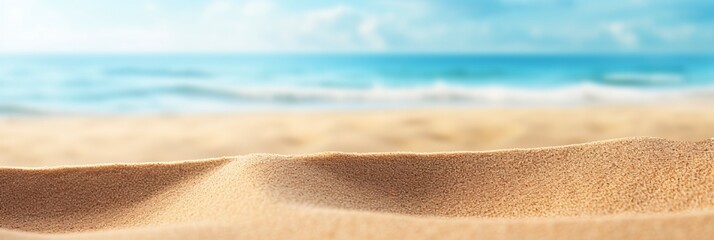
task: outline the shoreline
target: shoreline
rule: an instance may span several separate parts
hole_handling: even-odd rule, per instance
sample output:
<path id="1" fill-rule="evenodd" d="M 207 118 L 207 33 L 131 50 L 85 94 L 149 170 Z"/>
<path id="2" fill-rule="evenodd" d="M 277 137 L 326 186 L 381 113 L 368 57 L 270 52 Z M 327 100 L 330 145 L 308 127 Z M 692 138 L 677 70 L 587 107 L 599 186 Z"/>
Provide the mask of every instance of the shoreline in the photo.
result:
<path id="1" fill-rule="evenodd" d="M 225 99 L 215 96 L 207 95 L 193 99 L 175 98 L 173 103 L 163 106 L 153 106 L 149 108 L 137 107 L 142 104 L 135 102 L 128 109 L 116 109 L 109 100 L 106 105 L 98 105 L 91 107 L 81 105 L 48 107 L 6 103 L 0 105 L 0 119 L 12 118 L 59 117 L 67 116 L 76 117 L 158 116 L 167 115 L 183 116 L 202 115 L 250 114 L 276 112 L 301 112 L 364 111 L 438 109 L 516 109 L 531 108 L 536 109 L 559 108 L 592 108 L 634 106 L 642 106 L 646 107 L 661 105 L 669 106 L 708 105 L 714 103 L 714 86 L 696 87 L 666 90 L 654 88 L 648 89 L 621 87 L 608 87 L 588 84 L 581 86 L 563 88 L 547 91 L 543 89 L 513 89 L 494 87 L 479 88 L 476 93 L 453 86 L 448 92 L 438 89 L 431 89 L 426 92 L 419 92 L 425 89 L 408 89 L 401 93 L 395 93 L 390 90 L 371 89 L 355 95 L 332 92 L 337 90 L 321 89 L 319 93 L 306 93 L 296 96 L 276 90 L 276 95 L 264 96 L 254 96 L 242 100 L 241 93 L 234 96 L 231 90 L 216 88 L 215 91 L 224 91 Z M 260 94 L 263 90 L 253 89 L 249 95 Z M 382 99 L 369 99 L 372 94 L 380 95 Z M 158 102 L 148 102 L 153 105 Z M 280 100 L 282 98 L 293 100 Z M 142 101 L 135 99 L 131 101 Z"/>

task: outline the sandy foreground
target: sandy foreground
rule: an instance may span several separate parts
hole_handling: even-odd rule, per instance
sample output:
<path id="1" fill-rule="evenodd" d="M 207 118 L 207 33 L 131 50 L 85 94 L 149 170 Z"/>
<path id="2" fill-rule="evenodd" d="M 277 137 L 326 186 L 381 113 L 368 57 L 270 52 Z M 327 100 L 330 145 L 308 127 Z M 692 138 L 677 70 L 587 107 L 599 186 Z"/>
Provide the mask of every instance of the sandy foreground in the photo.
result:
<path id="1" fill-rule="evenodd" d="M 556 109 L 460 109 L 381 111 L 264 113 L 202 116 L 89 117 L 0 119 L 0 176 L 0 239 L 477 239 L 710 239 L 714 234 L 714 139 L 714 110 L 704 106 L 639 107 L 560 108 Z M 327 151 L 388 153 L 318 153 Z"/>

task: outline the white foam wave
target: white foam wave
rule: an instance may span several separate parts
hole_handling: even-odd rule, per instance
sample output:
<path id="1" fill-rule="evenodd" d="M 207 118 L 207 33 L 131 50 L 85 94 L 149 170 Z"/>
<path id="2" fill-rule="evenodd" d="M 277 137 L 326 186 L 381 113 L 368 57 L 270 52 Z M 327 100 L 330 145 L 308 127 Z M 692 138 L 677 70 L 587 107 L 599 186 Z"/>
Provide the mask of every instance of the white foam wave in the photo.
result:
<path id="1" fill-rule="evenodd" d="M 216 96 L 234 98 L 240 100 L 264 102 L 282 102 L 286 103 L 317 102 L 337 103 L 342 102 L 364 102 L 368 103 L 395 102 L 433 103 L 446 102 L 469 102 L 491 104 L 536 104 L 540 103 L 557 104 L 612 102 L 627 102 L 650 101 L 695 96 L 714 96 L 714 88 L 706 89 L 639 89 L 600 85 L 589 83 L 584 83 L 579 85 L 559 88 L 535 89 L 515 88 L 498 86 L 490 87 L 460 87 L 447 85 L 442 83 L 426 87 L 400 88 L 389 88 L 377 86 L 366 89 L 346 89 L 277 87 L 265 88 L 228 88 L 220 86 L 192 85 L 189 92 L 206 96 Z"/>
<path id="2" fill-rule="evenodd" d="M 434 104 L 463 104 L 479 106 L 554 106 L 604 103 L 608 104 L 662 102 L 696 100 L 714 101 L 714 86 L 708 88 L 670 89 L 648 89 L 620 87 L 587 83 L 568 87 L 536 89 L 516 88 L 499 86 L 487 87 L 462 87 L 438 83 L 431 86 L 404 88 L 393 88 L 382 86 L 360 89 L 301 88 L 289 87 L 227 87 L 223 85 L 192 84 L 188 85 L 175 85 L 171 88 L 160 91 L 145 90 L 146 94 L 133 95 L 129 98 L 123 97 L 83 102 L 37 102 L 32 105 L 22 104 L 0 103 L 0 116 L 9 115 L 34 115 L 114 113 L 184 113 L 238 111 L 250 109 L 269 109 L 275 107 L 285 107 L 310 108 L 323 106 L 328 107 L 340 107 L 361 106 L 370 108 L 429 105 Z"/>
<path id="3" fill-rule="evenodd" d="M 666 73 L 629 73 L 626 72 L 622 73 L 616 73 L 606 74 L 603 78 L 604 81 L 613 83 L 626 84 L 671 84 L 680 83 L 685 80 L 684 76 L 678 74 Z"/>

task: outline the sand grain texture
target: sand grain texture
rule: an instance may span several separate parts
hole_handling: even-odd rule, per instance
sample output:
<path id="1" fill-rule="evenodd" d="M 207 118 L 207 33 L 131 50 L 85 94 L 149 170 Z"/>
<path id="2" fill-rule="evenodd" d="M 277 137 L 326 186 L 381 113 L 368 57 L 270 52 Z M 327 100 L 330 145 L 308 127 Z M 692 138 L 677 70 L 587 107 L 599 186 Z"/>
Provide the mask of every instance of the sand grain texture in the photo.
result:
<path id="1" fill-rule="evenodd" d="M 305 155 L 281 155 L 259 154 L 229 158 L 169 163 L 156 163 L 47 168 L 0 168 L 0 239 L 346 239 L 693 239 L 710 239 L 714 234 L 714 141 L 683 142 L 652 138 L 631 138 L 559 147 L 481 152 L 415 153 L 372 153 L 364 154 L 328 153 Z"/>

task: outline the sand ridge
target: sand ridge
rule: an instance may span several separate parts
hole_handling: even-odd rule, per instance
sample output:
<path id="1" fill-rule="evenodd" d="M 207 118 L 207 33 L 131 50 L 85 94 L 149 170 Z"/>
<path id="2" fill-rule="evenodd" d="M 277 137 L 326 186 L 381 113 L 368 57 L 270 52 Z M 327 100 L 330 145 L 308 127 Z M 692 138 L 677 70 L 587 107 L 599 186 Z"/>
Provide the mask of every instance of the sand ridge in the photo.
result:
<path id="1" fill-rule="evenodd" d="M 286 239 L 357 239 L 428 238 L 457 239 L 480 237 L 494 239 L 598 239 L 606 238 L 651 239 L 704 239 L 714 232 L 714 141 L 682 142 L 653 138 L 631 138 L 557 147 L 479 152 L 408 153 L 327 153 L 303 155 L 254 154 L 229 158 L 171 163 L 125 164 L 53 168 L 0 168 L 0 239 L 147 239 L 170 236 L 179 239 L 215 238 Z"/>

